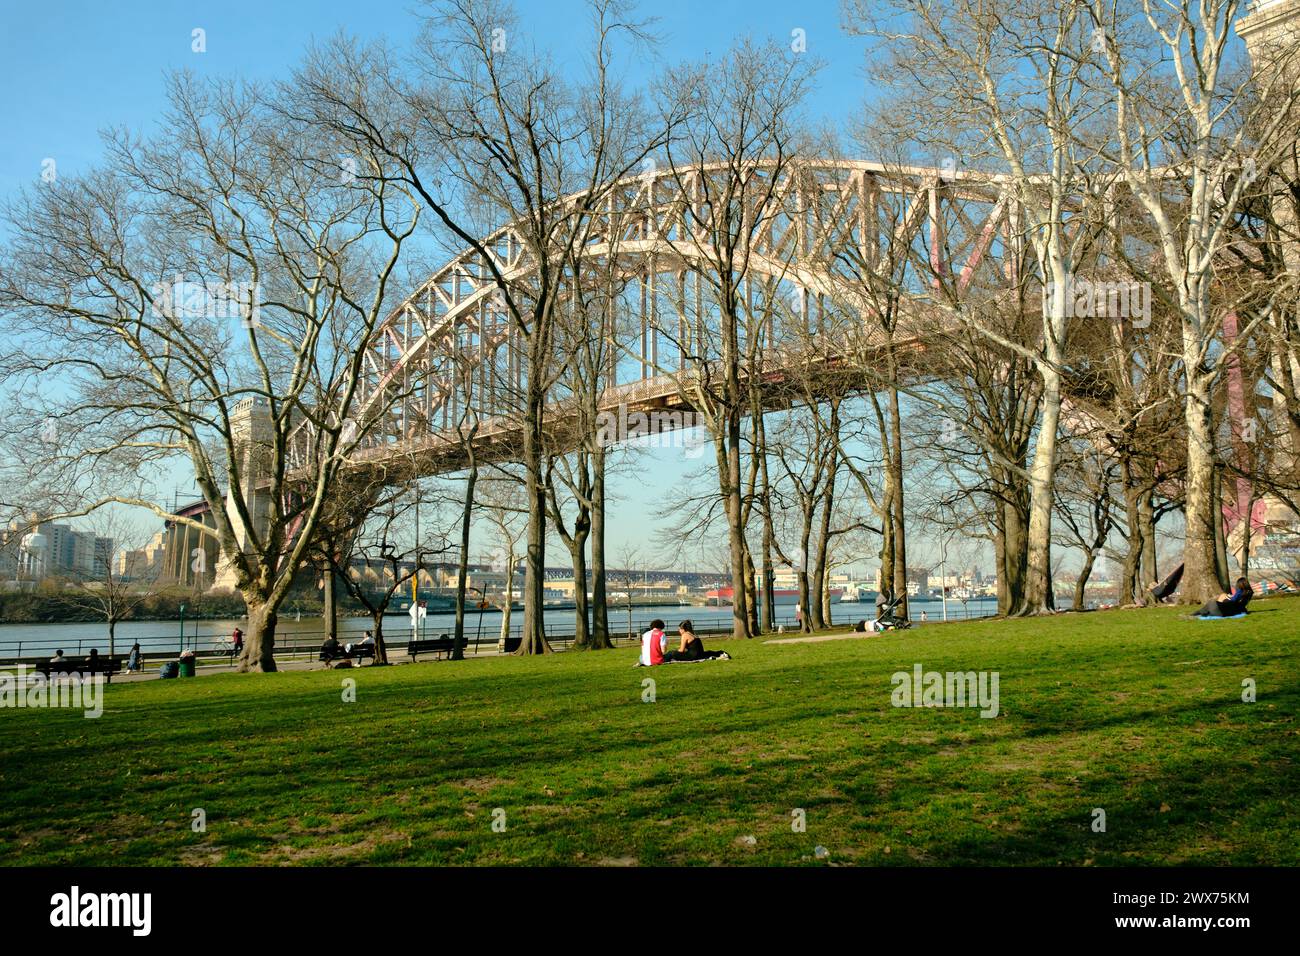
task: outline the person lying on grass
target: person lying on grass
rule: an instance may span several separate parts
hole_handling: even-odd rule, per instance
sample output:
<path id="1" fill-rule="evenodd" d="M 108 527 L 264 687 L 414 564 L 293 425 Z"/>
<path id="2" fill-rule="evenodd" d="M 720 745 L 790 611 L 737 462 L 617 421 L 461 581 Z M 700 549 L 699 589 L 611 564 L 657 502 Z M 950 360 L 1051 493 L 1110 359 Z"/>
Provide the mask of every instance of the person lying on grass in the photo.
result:
<path id="1" fill-rule="evenodd" d="M 1236 585 L 1231 594 L 1221 593 L 1216 600 L 1208 601 L 1194 616 L 1199 617 L 1232 617 L 1247 613 L 1247 606 L 1254 594 L 1253 589 L 1246 577 L 1241 577 L 1236 580 Z"/>

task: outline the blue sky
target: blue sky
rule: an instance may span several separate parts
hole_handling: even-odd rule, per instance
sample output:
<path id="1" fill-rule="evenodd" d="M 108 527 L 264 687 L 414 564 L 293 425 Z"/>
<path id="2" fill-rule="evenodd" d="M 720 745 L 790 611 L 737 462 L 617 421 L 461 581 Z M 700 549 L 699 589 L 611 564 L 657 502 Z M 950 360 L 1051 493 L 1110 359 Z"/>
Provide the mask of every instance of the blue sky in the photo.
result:
<path id="1" fill-rule="evenodd" d="M 294 3 L 241 0 L 194 3 L 141 0 L 40 3 L 5 1 L 4 30 L 0 34 L 0 116 L 5 134 L 0 140 L 0 197 L 38 181 L 44 160 L 53 159 L 61 176 L 77 175 L 95 164 L 101 153 L 99 130 L 117 125 L 144 132 L 153 130 L 164 107 L 163 77 L 170 70 L 187 67 L 202 75 L 272 80 L 286 76 L 308 45 L 341 30 L 365 38 L 389 37 L 400 43 L 415 32 L 417 3 L 328 0 Z M 667 64 L 723 53 L 739 35 L 789 42 L 794 29 L 804 30 L 808 53 L 825 64 L 812 105 L 815 116 L 838 125 L 858 112 L 867 91 L 863 74 L 864 41 L 839 30 L 839 0 L 822 0 L 796 5 L 775 0 L 659 0 L 640 5 L 642 15 L 658 17 L 659 59 Z M 679 449 L 657 449 L 637 480 L 615 478 L 613 490 L 619 499 L 611 516 L 610 544 L 616 551 L 625 539 L 649 540 L 648 517 L 695 464 Z M 525 0 L 517 5 L 524 40 L 549 51 L 560 68 L 580 70 L 588 14 L 581 0 Z M 635 83 L 657 67 L 644 56 L 624 65 L 628 79 Z M 205 30 L 206 53 L 192 52 L 192 30 Z"/>
<path id="2" fill-rule="evenodd" d="M 410 2 L 321 0 L 313 3 L 257 2 L 246 0 L 194 3 L 130 0 L 114 3 L 62 0 L 56 3 L 23 3 L 5 0 L 4 29 L 0 34 L 0 107 L 5 134 L 0 143 L 0 192 L 8 196 L 17 185 L 35 181 L 44 158 L 55 158 L 60 172 L 75 174 L 94 162 L 99 154 L 98 129 L 121 124 L 136 129 L 151 129 L 163 106 L 162 78 L 169 69 L 190 68 L 202 75 L 234 75 L 251 79 L 283 78 L 312 40 L 325 38 L 340 30 L 363 37 L 386 36 L 399 42 L 413 33 L 418 5 Z M 644 14 L 659 17 L 660 57 L 668 63 L 720 53 L 740 34 L 787 40 L 796 27 L 806 32 L 808 51 L 826 64 L 814 104 L 819 115 L 837 121 L 852 115 L 863 99 L 863 42 L 840 31 L 838 0 L 819 0 L 799 6 L 773 0 L 658 1 L 640 6 Z M 580 0 L 525 0 L 518 5 L 521 24 L 537 47 L 550 51 L 560 67 L 575 66 L 585 42 L 586 8 Z M 206 53 L 191 52 L 191 30 L 206 30 Z M 654 68 L 645 59 L 627 64 L 631 81 Z"/>

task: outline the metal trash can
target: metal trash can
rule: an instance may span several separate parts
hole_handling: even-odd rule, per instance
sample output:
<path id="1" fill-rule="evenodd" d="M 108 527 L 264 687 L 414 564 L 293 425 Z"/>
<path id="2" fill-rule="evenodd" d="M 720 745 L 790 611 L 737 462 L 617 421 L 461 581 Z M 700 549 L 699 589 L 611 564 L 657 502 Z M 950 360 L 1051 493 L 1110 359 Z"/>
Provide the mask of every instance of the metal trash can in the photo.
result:
<path id="1" fill-rule="evenodd" d="M 179 672 L 179 663 L 176 661 L 169 661 L 162 664 L 159 673 L 161 679 L 172 679 L 177 677 Z"/>
<path id="2" fill-rule="evenodd" d="M 192 657 L 178 659 L 180 677 L 194 677 L 196 674 L 196 658 Z"/>

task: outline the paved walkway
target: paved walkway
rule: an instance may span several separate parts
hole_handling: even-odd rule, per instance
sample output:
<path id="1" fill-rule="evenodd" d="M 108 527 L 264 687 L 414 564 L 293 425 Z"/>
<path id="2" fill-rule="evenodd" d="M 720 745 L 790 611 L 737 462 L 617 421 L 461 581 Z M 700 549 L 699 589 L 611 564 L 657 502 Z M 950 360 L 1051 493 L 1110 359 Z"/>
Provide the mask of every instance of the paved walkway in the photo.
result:
<path id="1" fill-rule="evenodd" d="M 160 679 L 159 670 L 160 664 L 165 662 L 156 659 L 150 659 L 145 662 L 145 670 L 141 673 L 128 674 L 124 672 L 114 675 L 112 679 L 112 684 L 156 680 Z M 296 660 L 277 660 L 278 671 L 297 671 L 324 670 L 326 666 L 317 660 L 300 659 Z M 196 676 L 214 676 L 236 673 L 235 669 L 230 663 L 213 663 L 196 666 Z M 433 661 L 434 657 L 428 656 L 413 662 L 407 657 L 404 646 L 396 650 L 389 648 L 389 663 L 394 666 Z M 494 646 L 490 652 L 476 653 L 470 649 L 466 649 L 466 658 L 499 656 Z M 363 669 L 372 665 L 365 664 L 355 669 Z"/>
<path id="2" fill-rule="evenodd" d="M 766 640 L 763 644 L 783 644 L 814 643 L 837 640 L 866 638 L 875 635 L 865 632 L 849 632 L 841 634 L 807 636 Z"/>

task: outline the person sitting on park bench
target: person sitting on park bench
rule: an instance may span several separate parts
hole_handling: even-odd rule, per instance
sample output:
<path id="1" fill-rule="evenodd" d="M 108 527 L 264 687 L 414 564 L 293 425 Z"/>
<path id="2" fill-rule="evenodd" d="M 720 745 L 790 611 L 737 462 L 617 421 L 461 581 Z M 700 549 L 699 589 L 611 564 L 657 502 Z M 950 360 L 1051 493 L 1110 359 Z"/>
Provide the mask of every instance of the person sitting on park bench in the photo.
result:
<path id="1" fill-rule="evenodd" d="M 1236 582 L 1235 588 L 1231 594 L 1221 593 L 1216 600 L 1208 601 L 1194 616 L 1203 618 L 1214 617 L 1233 617 L 1247 613 L 1247 606 L 1254 595 L 1254 591 L 1246 577 L 1239 577 Z"/>
<path id="2" fill-rule="evenodd" d="M 56 665 L 62 665 L 66 663 L 66 659 L 64 655 L 64 651 L 61 649 L 57 649 L 55 655 L 50 659 L 50 663 Z"/>
<path id="3" fill-rule="evenodd" d="M 349 656 L 358 651 L 367 648 L 373 648 L 375 644 L 375 640 L 371 631 L 366 629 L 362 641 L 347 644 L 345 648 L 345 653 Z"/>
<path id="4" fill-rule="evenodd" d="M 663 657 L 663 663 L 680 662 L 690 662 L 711 659 L 730 659 L 730 655 L 725 651 L 706 651 L 701 640 L 694 632 L 693 623 L 689 620 L 684 620 L 679 625 L 680 644 L 678 650 L 665 653 Z"/>
<path id="5" fill-rule="evenodd" d="M 320 652 L 320 660 L 327 662 L 343 656 L 342 649 L 337 639 L 334 635 L 329 635 L 322 644 Z"/>

